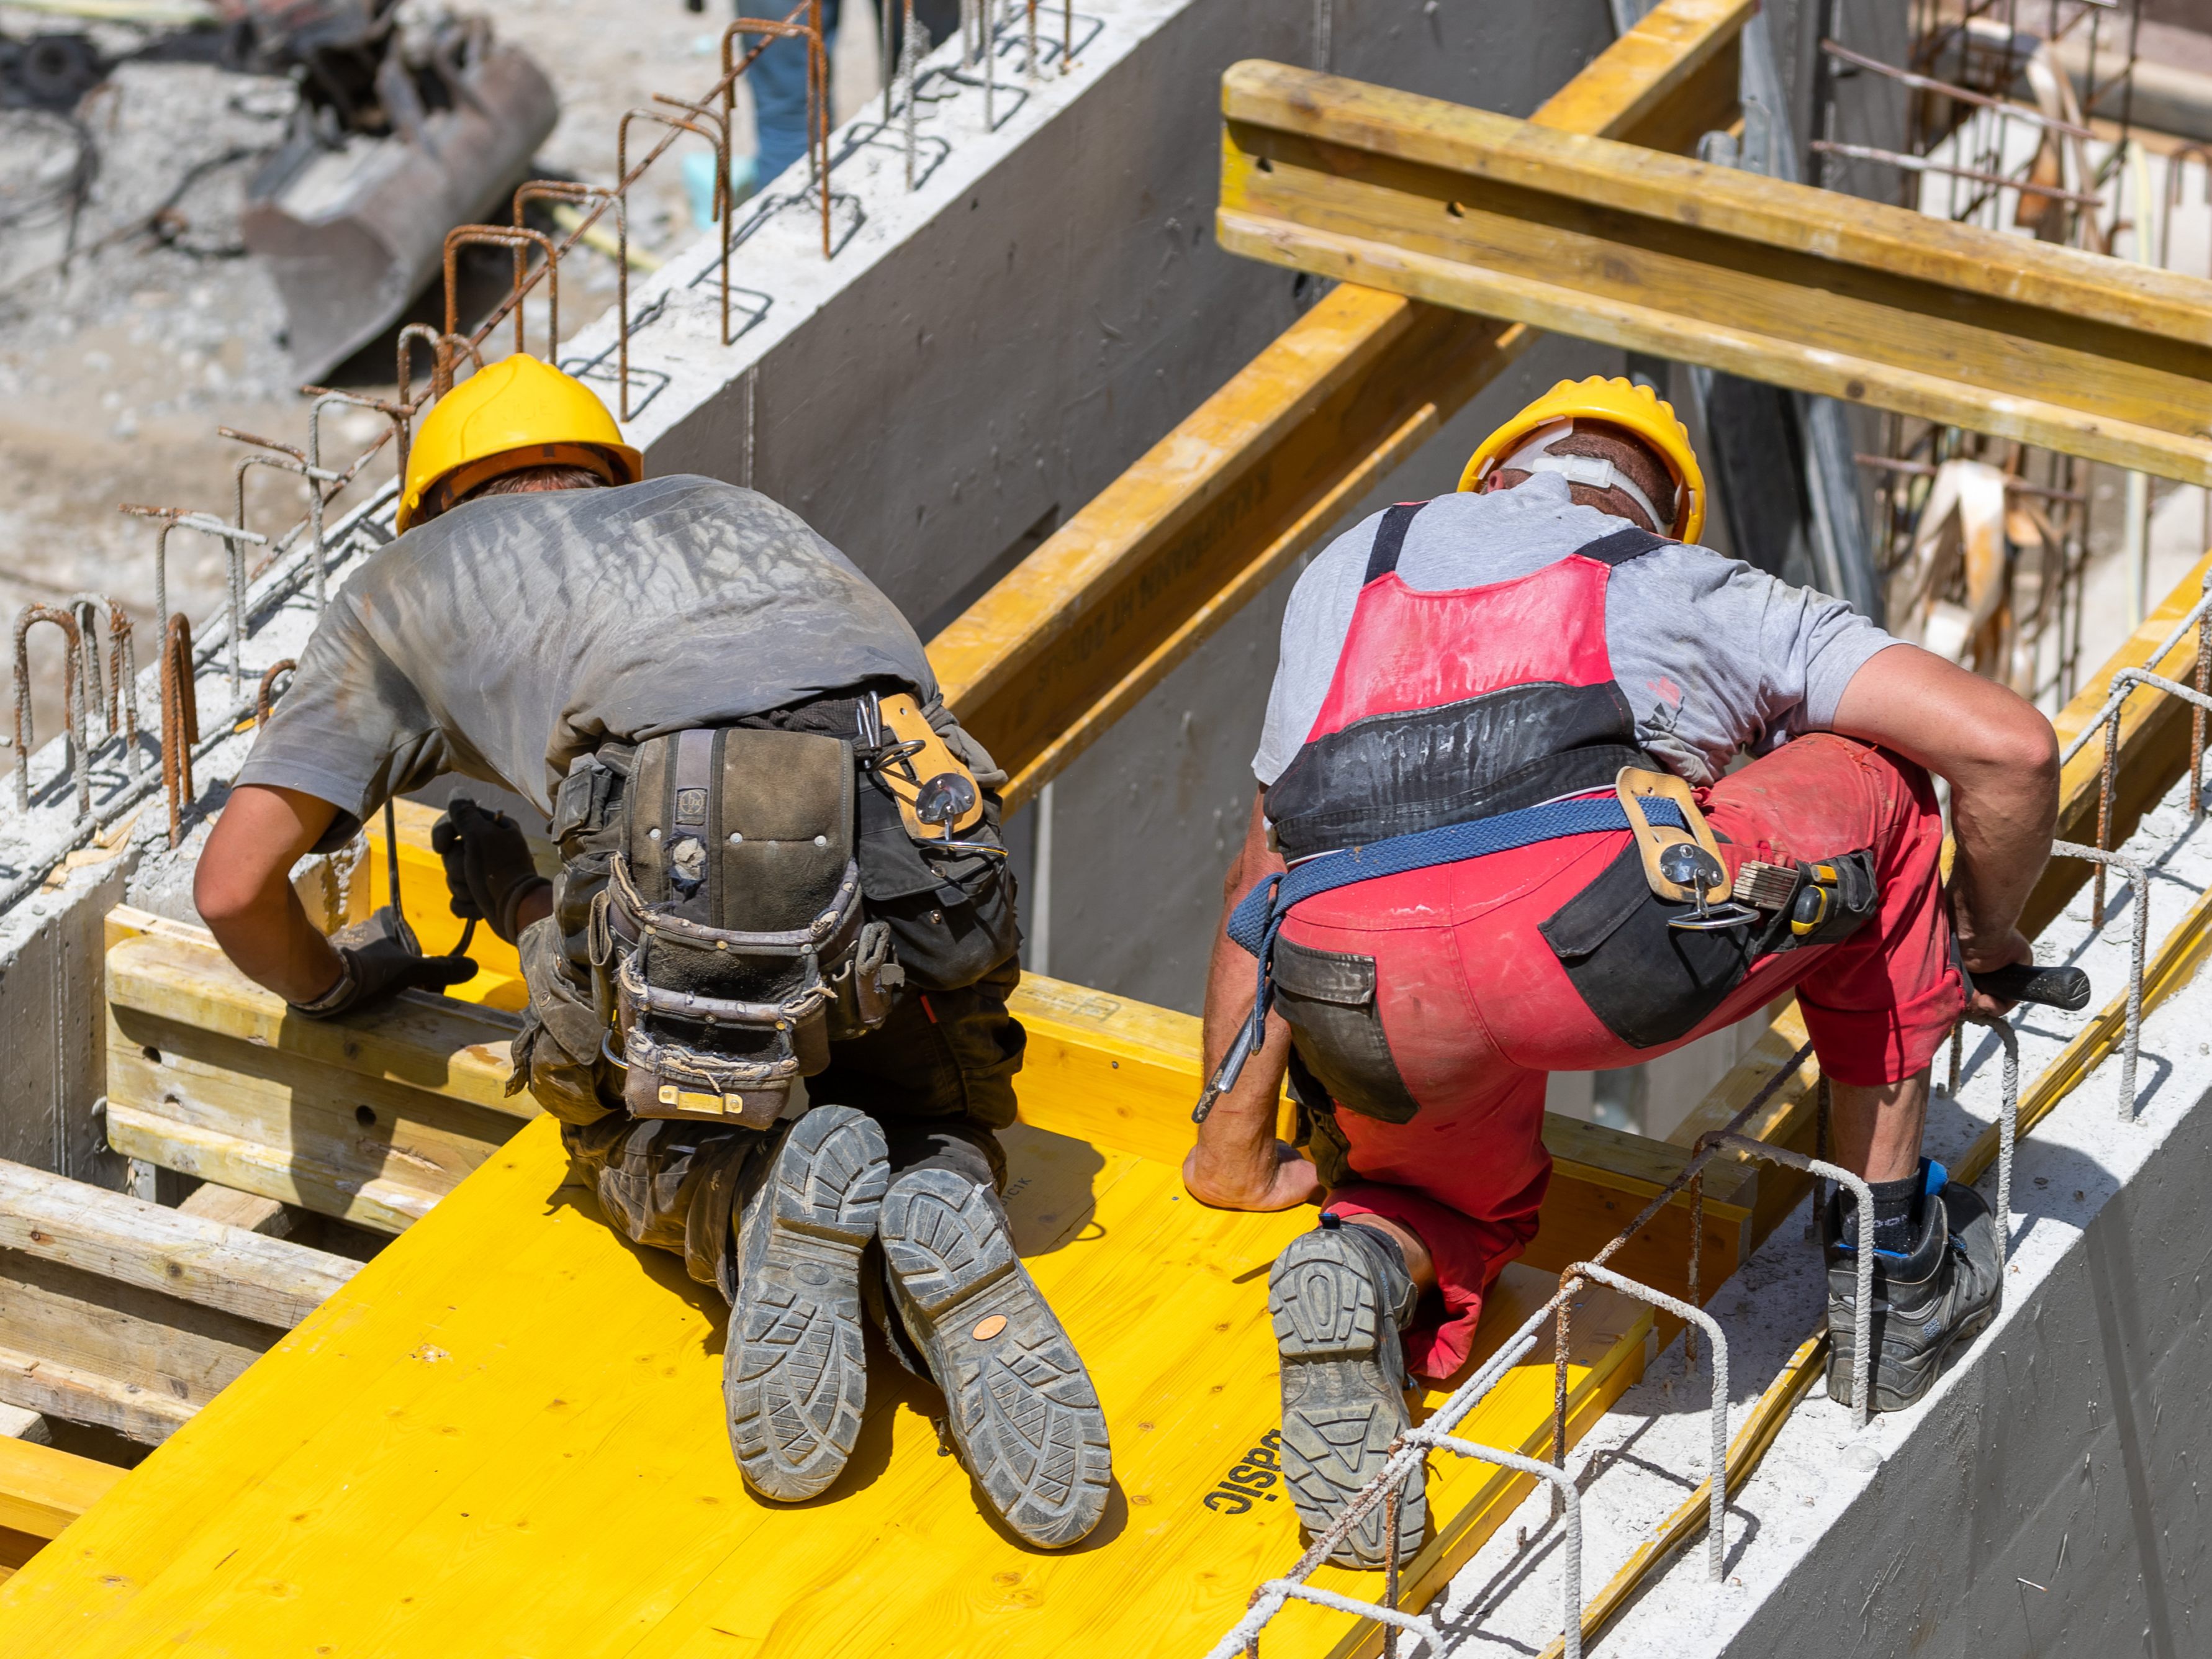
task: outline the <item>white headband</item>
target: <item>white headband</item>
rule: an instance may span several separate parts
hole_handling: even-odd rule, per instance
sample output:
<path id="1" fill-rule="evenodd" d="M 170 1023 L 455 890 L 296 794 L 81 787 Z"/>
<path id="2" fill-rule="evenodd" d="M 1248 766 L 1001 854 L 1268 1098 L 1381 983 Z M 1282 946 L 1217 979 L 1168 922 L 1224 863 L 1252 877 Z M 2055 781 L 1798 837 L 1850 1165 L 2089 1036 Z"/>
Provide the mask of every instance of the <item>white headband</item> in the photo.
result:
<path id="1" fill-rule="evenodd" d="M 1644 510 L 1648 521 L 1659 534 L 1668 534 L 1672 520 L 1665 520 L 1640 486 L 1607 459 L 1577 455 L 1553 455 L 1550 446 L 1574 432 L 1571 420 L 1560 429 L 1541 429 L 1519 449 L 1497 465 L 1496 471 L 1516 470 L 1530 473 L 1549 472 L 1562 475 L 1571 484 L 1582 484 L 1598 489 L 1618 489 Z"/>

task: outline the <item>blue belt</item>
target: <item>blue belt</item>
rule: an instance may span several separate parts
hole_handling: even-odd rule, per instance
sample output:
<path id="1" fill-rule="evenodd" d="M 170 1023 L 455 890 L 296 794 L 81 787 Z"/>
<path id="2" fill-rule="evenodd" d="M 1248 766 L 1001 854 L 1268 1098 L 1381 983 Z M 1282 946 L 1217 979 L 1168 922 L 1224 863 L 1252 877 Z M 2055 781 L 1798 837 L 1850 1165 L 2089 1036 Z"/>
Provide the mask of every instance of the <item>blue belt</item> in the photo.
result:
<path id="1" fill-rule="evenodd" d="M 1193 1114 L 1200 1121 L 1218 1094 L 1233 1085 L 1245 1059 L 1259 1046 L 1274 992 L 1270 963 L 1276 939 L 1291 908 L 1304 899 L 1352 884 L 1416 870 L 1447 865 L 1569 836 L 1630 830 L 1628 816 L 1615 795 L 1553 802 L 1468 822 L 1393 837 L 1311 858 L 1253 888 L 1232 912 L 1225 931 L 1229 939 L 1257 958 L 1257 980 L 1253 1012 Z M 1676 802 L 1654 796 L 1644 804 L 1650 822 L 1691 830 Z"/>

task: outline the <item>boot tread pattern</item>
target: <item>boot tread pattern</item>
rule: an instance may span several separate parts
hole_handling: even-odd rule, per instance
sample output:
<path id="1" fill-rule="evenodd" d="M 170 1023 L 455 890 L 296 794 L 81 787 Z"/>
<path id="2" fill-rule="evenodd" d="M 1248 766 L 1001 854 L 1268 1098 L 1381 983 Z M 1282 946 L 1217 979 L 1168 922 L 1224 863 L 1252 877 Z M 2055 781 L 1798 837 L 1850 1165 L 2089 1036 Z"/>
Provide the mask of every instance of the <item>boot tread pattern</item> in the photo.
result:
<path id="1" fill-rule="evenodd" d="M 1317 1231 L 1292 1241 L 1270 1273 L 1270 1311 L 1282 1360 L 1283 1476 L 1302 1521 L 1311 1534 L 1325 1530 L 1386 1462 L 1390 1443 L 1410 1423 L 1399 1370 L 1395 1364 L 1396 1334 L 1383 1316 L 1376 1286 L 1356 1247 Z M 1383 1510 L 1370 1510 L 1332 1559 L 1340 1565 L 1372 1568 L 1385 1565 Z M 1425 1528 L 1425 1504 L 1420 1470 L 1414 1469 L 1401 1491 L 1399 1544 L 1401 1560 L 1418 1547 Z"/>
<path id="2" fill-rule="evenodd" d="M 725 1360 L 725 1394 L 732 1446 L 747 1483 L 763 1496 L 791 1502 L 817 1495 L 836 1480 L 859 1437 L 866 1392 L 866 1363 L 857 1273 L 888 1178 L 884 1145 L 875 1122 L 848 1109 L 822 1106 L 797 1121 L 777 1152 L 768 1192 L 743 1228 L 738 1292 Z"/>
<path id="3" fill-rule="evenodd" d="M 885 1200 L 880 1231 L 908 1316 L 946 1395 L 951 1431 L 965 1465 L 1001 1518 L 1026 1541 L 1048 1548 L 1073 1544 L 1089 1534 L 1103 1515 L 1110 1480 L 1110 1452 L 1104 1418 L 1080 1357 L 1019 1261 L 991 1202 L 974 1183 L 948 1170 L 924 1170 L 900 1177 Z M 1006 1321 L 994 1337 L 975 1337 L 996 1316 Z"/>

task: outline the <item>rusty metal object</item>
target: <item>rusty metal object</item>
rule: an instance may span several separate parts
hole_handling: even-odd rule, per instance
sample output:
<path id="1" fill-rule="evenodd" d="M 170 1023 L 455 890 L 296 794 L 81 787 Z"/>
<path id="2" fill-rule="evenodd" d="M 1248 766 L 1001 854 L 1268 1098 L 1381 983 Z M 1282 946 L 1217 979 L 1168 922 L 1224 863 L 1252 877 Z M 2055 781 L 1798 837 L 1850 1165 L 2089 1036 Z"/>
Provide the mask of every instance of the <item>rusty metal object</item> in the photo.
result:
<path id="1" fill-rule="evenodd" d="M 166 625 L 161 665 L 162 701 L 161 744 L 164 785 L 167 797 L 169 844 L 173 849 L 181 845 L 183 805 L 198 798 L 191 771 L 193 747 L 200 741 L 190 623 L 181 612 L 170 616 Z"/>
<path id="2" fill-rule="evenodd" d="M 106 595 L 86 592 L 74 594 L 66 602 L 79 627 L 82 644 L 79 685 L 86 709 L 103 712 L 106 737 L 120 737 L 128 775 L 136 779 L 143 766 L 138 750 L 135 647 L 132 623 L 120 603 Z M 104 686 L 95 623 L 104 619 L 107 632 L 107 659 Z"/>
<path id="3" fill-rule="evenodd" d="M 231 568 L 233 593 L 231 649 L 234 690 L 242 686 L 243 547 L 266 544 L 270 538 L 196 510 L 125 503 L 118 509 L 126 515 L 155 519 L 162 521 L 156 542 L 155 581 L 156 616 L 168 616 L 166 575 L 168 538 L 172 531 L 182 527 L 224 540 Z"/>
<path id="4" fill-rule="evenodd" d="M 18 810 L 27 813 L 30 806 L 29 763 L 35 742 L 31 710 L 27 635 L 32 626 L 44 622 L 61 629 L 65 639 L 64 710 L 69 744 L 68 764 L 76 779 L 80 820 L 91 816 L 89 753 L 87 738 L 82 659 L 83 643 L 77 623 L 68 608 L 33 604 L 18 611 L 14 628 L 15 714 L 13 740 L 16 752 L 15 793 Z"/>
<path id="5" fill-rule="evenodd" d="M 298 665 L 296 659 L 287 658 L 272 664 L 264 673 L 256 694 L 255 717 L 257 726 L 265 724 L 280 694 L 276 689 L 276 682 L 280 675 L 289 675 L 295 672 Z"/>
<path id="6" fill-rule="evenodd" d="M 549 341 L 546 361 L 557 359 L 558 323 L 558 251 L 547 234 L 525 228 L 468 222 L 448 231 L 443 242 L 443 264 L 446 289 L 446 335 L 452 337 L 459 335 L 457 262 L 459 250 L 467 246 L 501 246 L 512 250 L 515 273 L 512 291 L 519 296 L 534 284 L 528 264 L 529 251 L 535 246 L 544 253 L 549 308 Z M 524 307 L 518 302 L 513 307 L 516 353 L 526 351 Z"/>
<path id="7" fill-rule="evenodd" d="M 378 336 L 437 273 L 447 228 L 482 219 L 501 205 L 556 124 L 559 106 L 552 86 L 532 59 L 514 46 L 476 43 L 466 62 L 449 66 L 446 77 L 459 95 L 441 110 L 394 110 L 395 134 L 381 139 L 351 134 L 334 147 L 311 131 L 295 136 L 252 180 L 240 223 L 242 240 L 270 272 L 284 301 L 294 361 L 303 377 L 317 379 Z M 379 93 L 401 91 L 407 76 L 380 76 Z"/>

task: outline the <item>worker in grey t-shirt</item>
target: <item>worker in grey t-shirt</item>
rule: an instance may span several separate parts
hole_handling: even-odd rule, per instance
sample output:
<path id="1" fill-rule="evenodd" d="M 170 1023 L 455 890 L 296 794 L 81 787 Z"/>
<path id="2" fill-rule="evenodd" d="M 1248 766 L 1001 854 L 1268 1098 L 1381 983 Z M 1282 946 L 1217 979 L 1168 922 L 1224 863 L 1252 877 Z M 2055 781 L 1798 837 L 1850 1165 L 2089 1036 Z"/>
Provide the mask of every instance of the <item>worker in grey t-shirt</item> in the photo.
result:
<path id="1" fill-rule="evenodd" d="M 1632 1066 L 1741 1018 L 1793 988 L 1832 1094 L 1832 1157 L 1869 1182 L 1872 1215 L 1839 1197 L 1823 1209 L 1831 1297 L 1831 1397 L 1851 1397 L 1856 1252 L 1871 1249 L 1887 1319 L 1877 1324 L 1869 1394 L 1875 1409 L 1909 1404 L 1995 1313 L 1999 1261 L 1988 1206 L 1918 1155 L 1930 1058 L 1964 1009 L 2005 1006 L 1962 980 L 2033 958 L 2015 921 L 2048 854 L 2057 803 L 2057 747 L 2048 722 L 2019 696 L 1890 637 L 1837 599 L 1790 586 L 1694 544 L 1706 502 L 1697 459 L 1670 408 L 1622 380 L 1559 385 L 1485 441 L 1454 495 L 1391 507 L 1340 536 L 1303 574 L 1291 598 L 1255 771 L 1261 785 L 1247 843 L 1232 868 L 1206 1006 L 1208 1085 L 1185 1181 L 1195 1197 L 1228 1208 L 1280 1209 L 1323 1195 L 1322 1222 L 1278 1259 L 1269 1293 L 1281 1351 L 1285 1478 L 1308 1527 L 1321 1531 L 1380 1469 L 1407 1422 L 1407 1375 L 1442 1382 L 1466 1365 L 1487 1288 L 1536 1232 L 1551 1165 L 1541 1139 L 1547 1075 Z M 1403 1495 L 1394 1547 L 1375 1508 L 1337 1559 L 1372 1567 L 1419 1543 L 1425 1513 L 1416 1474 Z M 1285 1073 L 1313 1127 L 1304 1154 L 1274 1139 L 1274 1103 Z M 1950 781 L 1958 858 L 1947 889 L 1932 772 Z"/>
<path id="2" fill-rule="evenodd" d="M 921 641 L 889 599 L 799 518 L 763 495 L 701 477 L 640 480 L 641 461 L 588 387 L 520 354 L 479 370 L 435 404 L 410 453 L 396 543 L 372 556 L 335 598 L 246 763 L 200 861 L 195 897 L 227 953 L 303 1017 L 362 1018 L 400 989 L 435 989 L 474 974 L 465 958 L 425 957 L 392 908 L 326 941 L 307 920 L 288 878 L 301 854 L 342 842 L 391 798 L 449 771 L 504 787 L 544 811 L 563 863 L 557 880 L 539 876 L 519 825 L 457 797 L 434 831 L 458 915 L 516 945 L 531 1000 L 509 1088 L 530 1087 L 593 1182 L 605 1215 L 633 1242 L 673 1251 L 732 1300 L 724 1380 L 731 1444 L 749 1485 L 778 1500 L 813 1498 L 835 1480 L 856 1443 L 866 1387 L 859 1273 L 866 1247 L 881 1239 L 884 1337 L 904 1364 L 940 1381 L 963 1462 L 1014 1533 L 1041 1547 L 1074 1543 L 1103 1516 L 1110 1479 L 1105 1423 L 1079 1357 L 1014 1253 L 999 1197 L 1025 1036 L 1006 1006 L 1019 974 L 1013 884 L 998 836 L 995 767 L 945 709 Z M 1001 1412 L 1021 1419 L 1024 1437 L 989 1427 Z"/>

